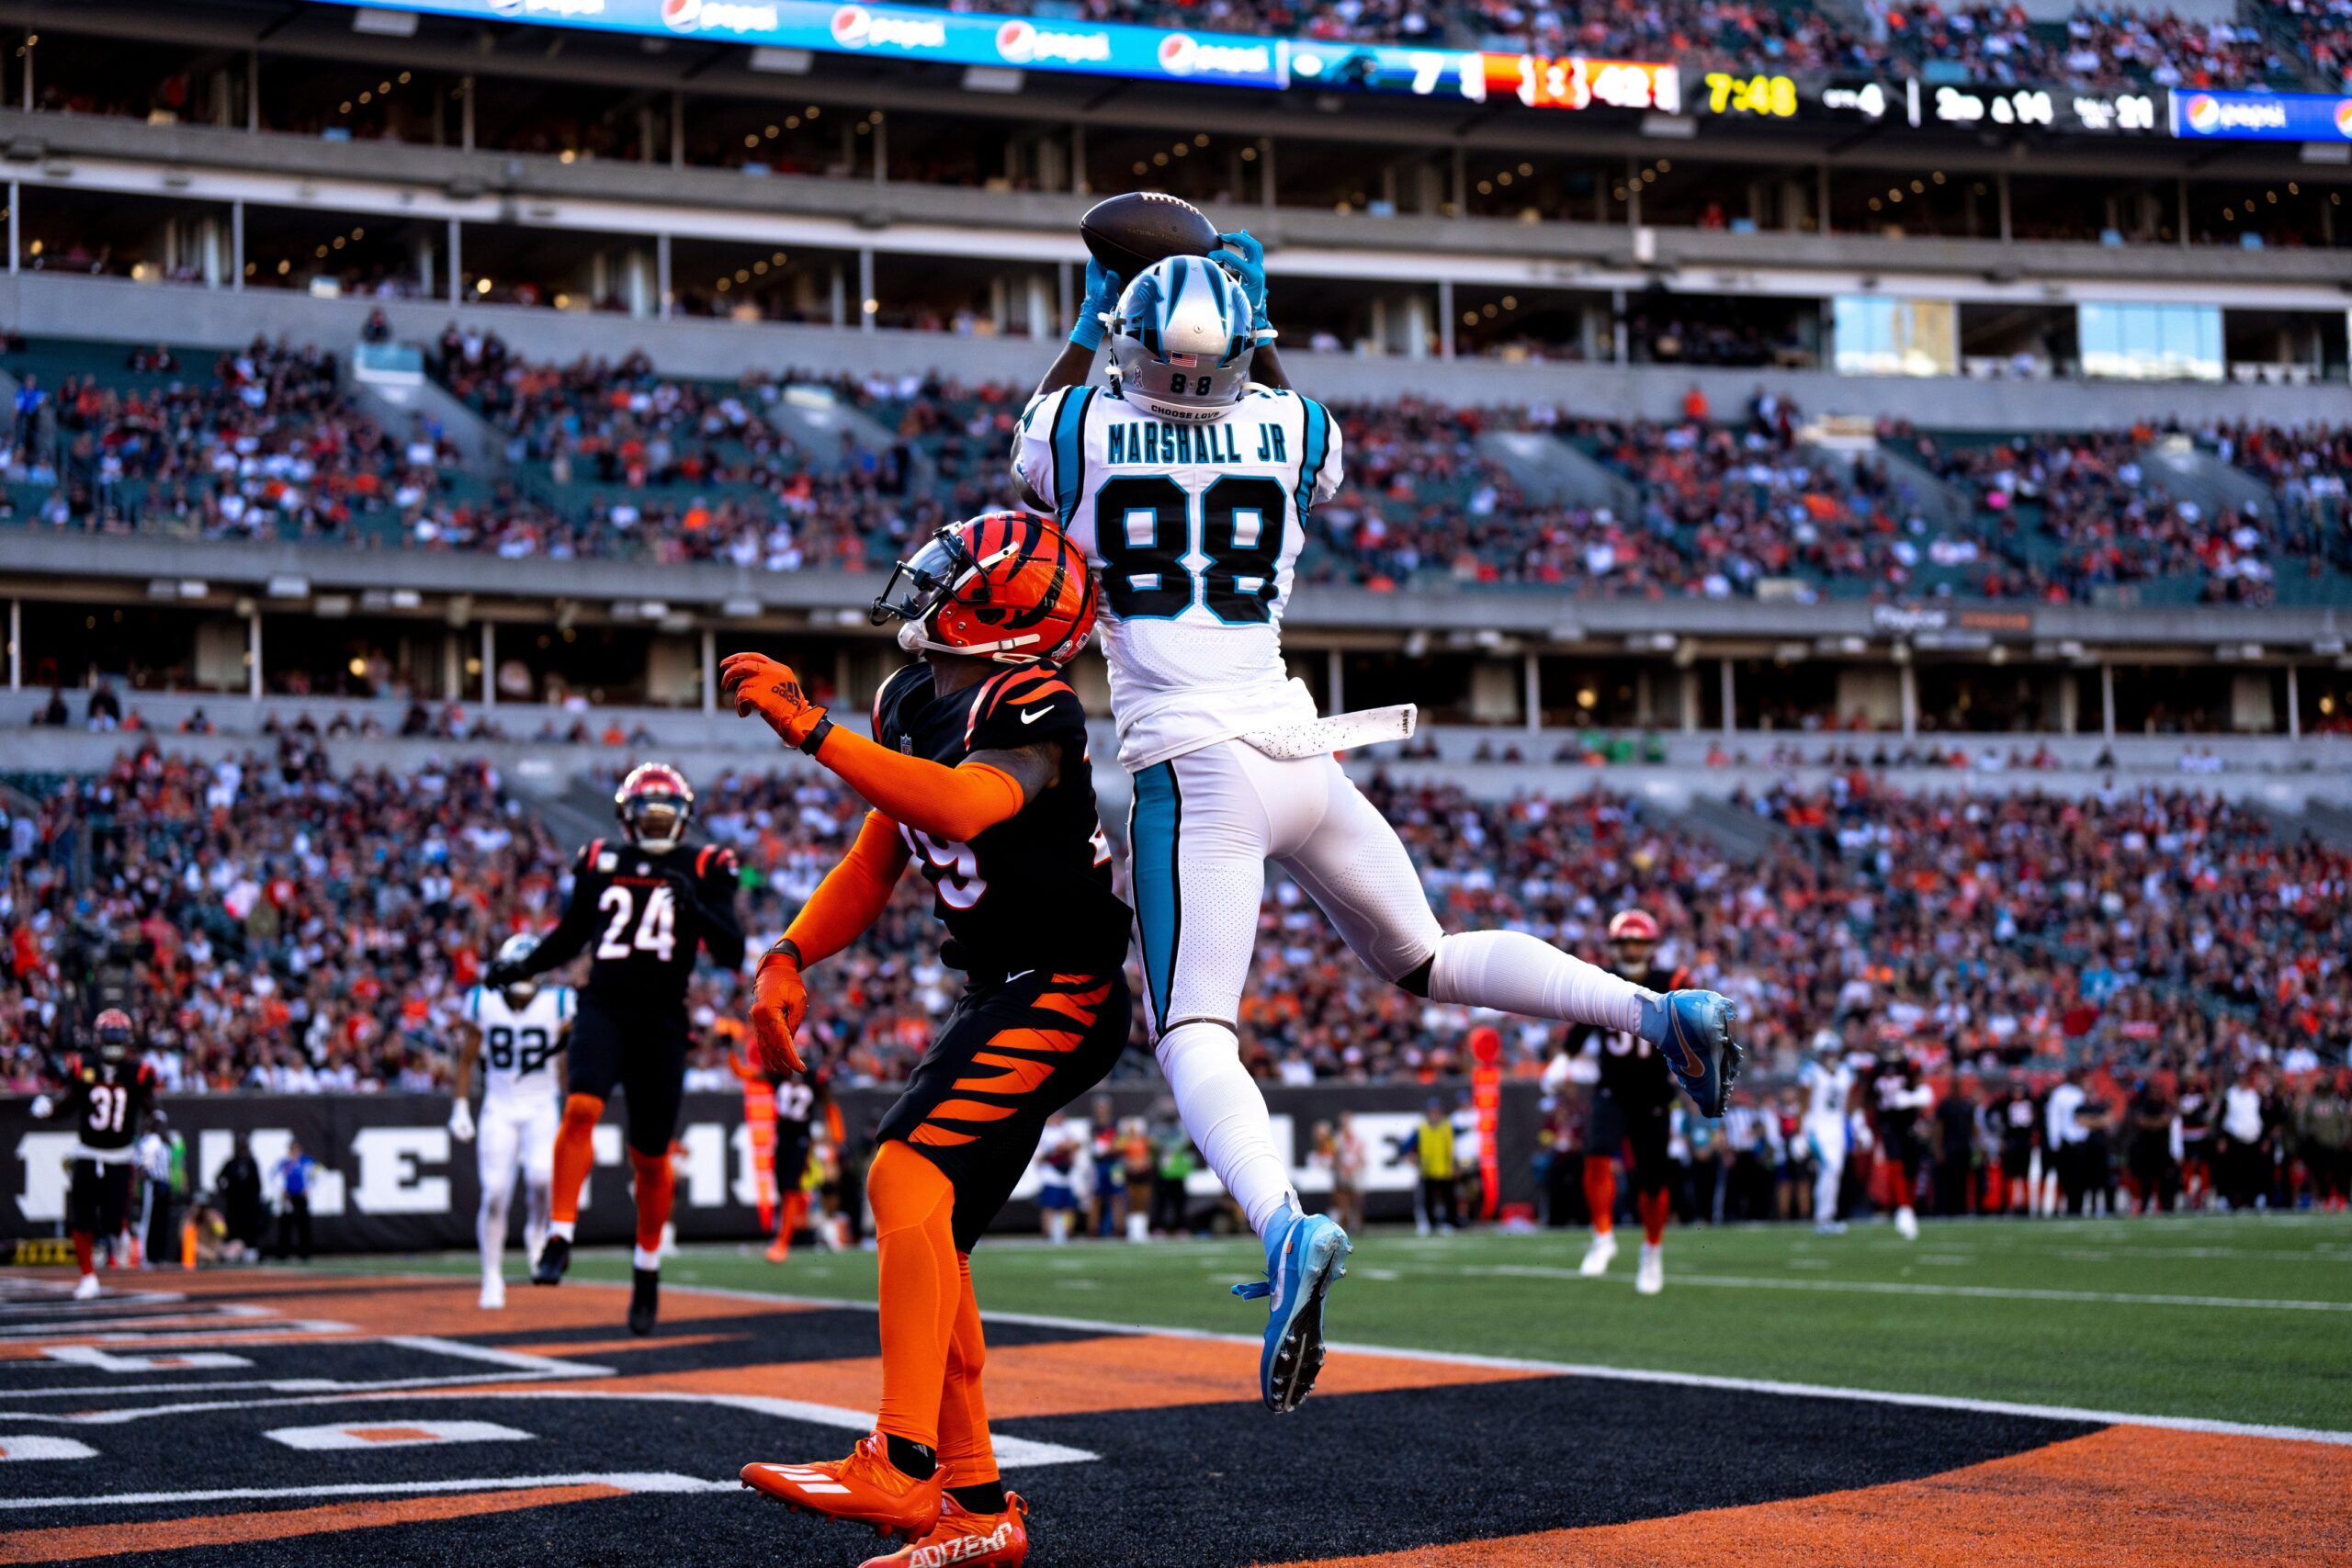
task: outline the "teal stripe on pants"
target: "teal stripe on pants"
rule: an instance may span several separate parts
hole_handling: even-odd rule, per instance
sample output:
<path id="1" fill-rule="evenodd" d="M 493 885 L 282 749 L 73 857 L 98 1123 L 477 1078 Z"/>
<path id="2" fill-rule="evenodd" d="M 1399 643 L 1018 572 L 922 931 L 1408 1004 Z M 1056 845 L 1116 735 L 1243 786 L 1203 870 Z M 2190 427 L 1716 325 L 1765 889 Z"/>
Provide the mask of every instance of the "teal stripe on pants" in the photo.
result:
<path id="1" fill-rule="evenodd" d="M 1131 866 L 1141 958 L 1155 1031 L 1165 1028 L 1182 917 L 1178 856 L 1182 807 L 1172 763 L 1162 761 L 1135 775 L 1130 823 Z"/>

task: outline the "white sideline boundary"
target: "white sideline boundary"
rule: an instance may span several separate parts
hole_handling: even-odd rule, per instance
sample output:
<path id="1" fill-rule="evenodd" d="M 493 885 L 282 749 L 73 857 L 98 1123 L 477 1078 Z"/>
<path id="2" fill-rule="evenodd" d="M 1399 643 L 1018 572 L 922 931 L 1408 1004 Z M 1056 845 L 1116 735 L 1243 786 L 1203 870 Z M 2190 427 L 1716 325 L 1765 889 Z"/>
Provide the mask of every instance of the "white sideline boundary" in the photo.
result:
<path id="1" fill-rule="evenodd" d="M 2245 1422 L 1690 1372 L 1667 1369 L 1640 1369 L 1425 1349 L 1333 1340 L 1327 1348 L 1345 1354 L 1512 1371 L 1799 1398 L 1812 1398 L 2068 1422 L 2094 1426 L 2120 1426 L 2352 1448 L 2352 1432 Z M 1261 1336 L 1039 1314 L 983 1312 L 983 1321 L 1111 1336 L 1145 1335 L 1258 1347 Z M 668 1290 L 719 1299 L 807 1309 L 876 1312 L 878 1305 L 870 1300 L 829 1298 L 673 1282 Z M 332 1269 L 382 1278 L 438 1279 L 442 1276 L 402 1270 Z M 276 1404 L 346 1402 L 349 1394 L 315 1399 L 256 1402 Z M 582 1281 L 617 1290 L 616 1281 Z M 587 1477 L 537 1483 L 580 1483 Z M 1069 1462 L 1056 1456 L 1030 1462 Z M 199 1382 L 186 1388 L 191 1393 L 205 1391 Z"/>
<path id="2" fill-rule="evenodd" d="M 2352 1432 L 2076 1407 L 1687 1372 L 1448 1352 L 1333 1340 L 1326 1344 L 1331 1352 L 1504 1371 L 1804 1398 L 1827 1399 L 2108 1426 L 2128 1426 L 2208 1434 L 2352 1447 Z M 983 1321 L 1122 1336 L 1152 1335 L 1257 1347 L 1263 1343 L 1258 1336 L 1033 1314 L 983 1312 Z M 673 1289 L 744 1301 L 786 1302 L 797 1306 L 877 1311 L 873 1303 L 815 1297 L 786 1296 L 718 1287 L 680 1285 Z"/>

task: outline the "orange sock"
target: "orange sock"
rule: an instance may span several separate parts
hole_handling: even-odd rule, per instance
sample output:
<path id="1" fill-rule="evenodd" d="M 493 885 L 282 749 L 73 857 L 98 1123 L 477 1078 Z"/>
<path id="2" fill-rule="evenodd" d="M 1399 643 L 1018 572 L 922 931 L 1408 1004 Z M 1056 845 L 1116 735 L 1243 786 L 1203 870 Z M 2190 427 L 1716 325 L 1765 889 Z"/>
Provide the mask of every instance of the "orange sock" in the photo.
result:
<path id="1" fill-rule="evenodd" d="M 1591 1227 L 1596 1235 L 1606 1235 L 1612 1233 L 1616 1187 L 1614 1160 L 1607 1156 L 1588 1155 L 1583 1165 L 1583 1185 L 1590 1215 Z"/>
<path id="2" fill-rule="evenodd" d="M 1668 1215 L 1670 1203 L 1669 1194 L 1664 1190 L 1637 1194 L 1636 1206 L 1643 1224 L 1645 1242 L 1653 1246 L 1661 1244 Z"/>
<path id="3" fill-rule="evenodd" d="M 986 1356 L 983 1334 L 967 1255 L 958 1255 L 959 1298 L 950 1347 L 939 1422 L 938 1458 L 947 1489 L 982 1485 L 1000 1479 L 989 1431 L 981 1380 Z"/>
<path id="4" fill-rule="evenodd" d="M 883 1368 L 883 1388 L 876 1423 L 878 1430 L 937 1450 L 951 1343 L 965 1287 L 952 1233 L 954 1191 L 944 1172 L 906 1144 L 893 1139 L 884 1144 L 870 1168 L 867 1190 L 875 1216 L 879 1264 L 879 1319 Z"/>
<path id="5" fill-rule="evenodd" d="M 667 1151 L 650 1156 L 631 1148 L 629 1156 L 636 1179 L 636 1247 L 641 1255 L 659 1255 L 663 1230 L 669 1221 L 673 1206 L 674 1172 Z"/>
<path id="6" fill-rule="evenodd" d="M 576 1224 L 580 1193 L 594 1163 L 594 1131 L 604 1111 L 603 1099 L 576 1092 L 568 1098 L 553 1154 L 551 1219 L 560 1225 Z"/>
<path id="7" fill-rule="evenodd" d="M 796 1188 L 783 1197 L 781 1213 L 775 1238 L 775 1251 L 781 1256 L 787 1253 L 797 1232 L 806 1224 L 808 1206 L 808 1196 L 806 1190 Z"/>
<path id="8" fill-rule="evenodd" d="M 76 1230 L 71 1233 L 73 1248 L 80 1274 L 86 1276 L 95 1273 L 95 1237 L 93 1233 Z"/>

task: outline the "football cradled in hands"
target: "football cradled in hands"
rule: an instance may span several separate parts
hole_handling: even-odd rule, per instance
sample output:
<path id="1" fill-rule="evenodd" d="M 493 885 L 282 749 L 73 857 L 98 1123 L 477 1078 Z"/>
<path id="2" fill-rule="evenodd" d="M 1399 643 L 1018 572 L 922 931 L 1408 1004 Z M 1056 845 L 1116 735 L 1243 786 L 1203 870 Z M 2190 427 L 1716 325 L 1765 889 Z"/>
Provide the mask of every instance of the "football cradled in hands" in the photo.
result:
<path id="1" fill-rule="evenodd" d="M 1092 257 L 1118 274 L 1124 286 L 1150 265 L 1172 255 L 1209 255 L 1219 246 L 1218 231 L 1199 209 L 1178 197 L 1162 193 L 1146 192 L 1114 196 L 1091 207 L 1080 219 L 1080 233 Z"/>

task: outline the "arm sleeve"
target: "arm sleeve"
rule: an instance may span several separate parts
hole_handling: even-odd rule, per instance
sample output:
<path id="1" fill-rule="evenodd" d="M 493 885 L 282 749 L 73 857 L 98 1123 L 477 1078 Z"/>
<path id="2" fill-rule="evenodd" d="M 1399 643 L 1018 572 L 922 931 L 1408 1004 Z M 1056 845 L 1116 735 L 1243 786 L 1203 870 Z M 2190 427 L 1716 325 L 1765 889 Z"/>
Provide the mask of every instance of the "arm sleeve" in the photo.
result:
<path id="1" fill-rule="evenodd" d="M 745 956 L 746 938 L 735 906 L 740 876 L 737 859 L 731 849 L 707 846 L 699 855 L 695 881 L 695 914 L 701 925 L 704 945 L 716 964 L 729 970 L 740 968 Z"/>
<path id="2" fill-rule="evenodd" d="M 1055 496 L 1055 483 L 1053 432 L 1068 389 L 1041 393 L 1032 398 L 1016 430 L 1012 444 L 1012 465 L 1014 475 L 1040 499 L 1051 502 Z"/>
<path id="3" fill-rule="evenodd" d="M 1018 782 L 1001 769 L 981 762 L 951 769 L 930 761 L 896 752 L 845 729 L 835 727 L 820 749 L 818 760 L 859 792 L 880 814 L 946 841 L 962 842 L 1016 814 L 1024 804 L 1025 795 Z"/>
<path id="4" fill-rule="evenodd" d="M 585 946 L 595 926 L 597 911 L 592 868 L 603 840 L 596 840 L 582 848 L 575 862 L 572 891 L 558 924 L 536 944 L 520 967 L 526 976 L 542 974 L 575 958 Z"/>
<path id="5" fill-rule="evenodd" d="M 1317 505 L 1329 499 L 1339 489 L 1344 474 L 1342 435 L 1338 423 L 1322 405 L 1310 400 L 1304 400 L 1306 448 L 1302 460 L 1312 465 L 1309 476 L 1311 502 Z"/>
<path id="6" fill-rule="evenodd" d="M 872 925 L 885 908 L 910 854 L 895 821 L 878 811 L 868 813 L 848 853 L 823 879 L 788 927 L 786 935 L 800 948 L 804 968 L 837 953 Z"/>

